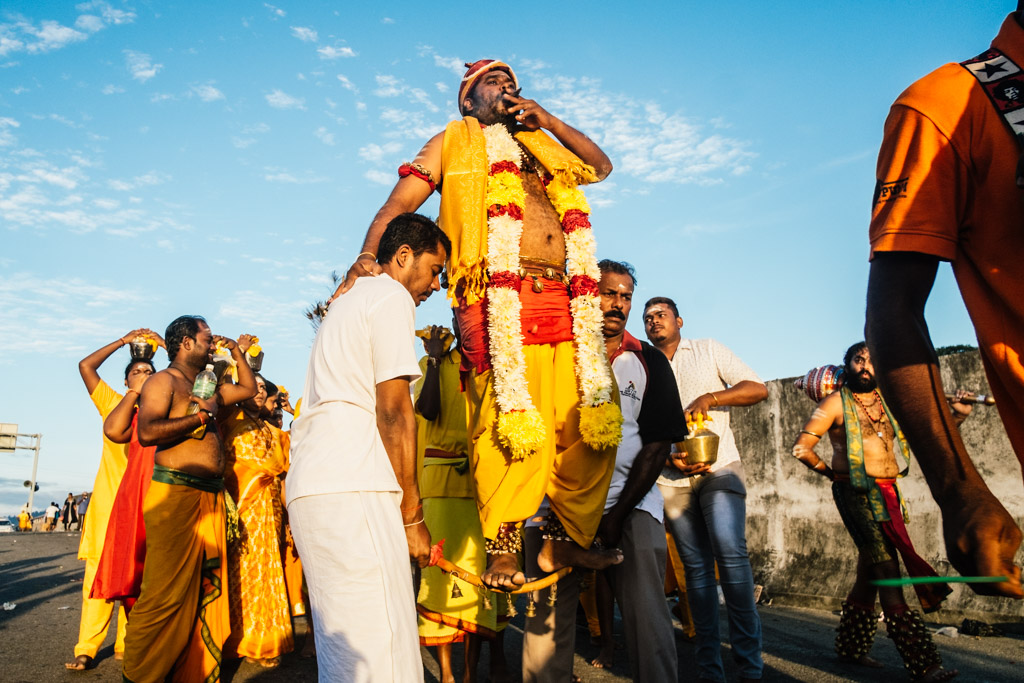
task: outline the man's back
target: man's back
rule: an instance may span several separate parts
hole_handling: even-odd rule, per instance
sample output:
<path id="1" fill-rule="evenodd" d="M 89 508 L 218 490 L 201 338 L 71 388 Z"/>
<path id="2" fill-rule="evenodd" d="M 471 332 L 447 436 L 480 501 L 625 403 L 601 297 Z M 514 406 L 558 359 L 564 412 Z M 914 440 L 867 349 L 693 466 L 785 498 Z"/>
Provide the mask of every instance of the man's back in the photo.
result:
<path id="1" fill-rule="evenodd" d="M 420 374 L 413 347 L 415 315 L 415 305 L 407 289 L 384 273 L 376 278 L 360 278 L 351 290 L 333 302 L 317 333 L 307 370 L 302 413 L 292 426 L 292 460 L 287 489 L 288 502 L 303 496 L 350 491 L 396 491 L 400 490 L 377 430 L 375 406 L 376 386 L 381 382 L 403 376 L 415 378 Z"/>

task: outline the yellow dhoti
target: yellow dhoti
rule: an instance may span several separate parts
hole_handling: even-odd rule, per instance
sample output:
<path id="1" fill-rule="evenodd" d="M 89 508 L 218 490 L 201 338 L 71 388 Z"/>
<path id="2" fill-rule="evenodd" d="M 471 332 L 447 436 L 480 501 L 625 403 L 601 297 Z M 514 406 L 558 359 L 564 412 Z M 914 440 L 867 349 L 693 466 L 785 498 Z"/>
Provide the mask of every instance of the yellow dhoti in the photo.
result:
<path id="1" fill-rule="evenodd" d="M 195 682 L 220 680 L 221 650 L 230 632 L 225 566 L 226 551 L 224 499 L 221 480 L 195 477 L 157 465 L 144 503 L 144 516 L 147 532 L 147 555 L 140 596 L 131 613 L 131 624 L 125 640 L 124 679 L 133 683 L 161 682 L 170 674 L 173 681 Z"/>
<path id="2" fill-rule="evenodd" d="M 574 366 L 574 346 L 571 341 L 553 344 L 525 345 L 526 375 L 532 401 L 545 420 L 547 436 L 545 446 L 524 460 L 514 461 L 498 441 L 496 404 L 491 370 L 473 374 L 466 384 L 466 394 L 469 430 L 472 448 L 470 461 L 484 537 L 494 539 L 502 523 L 524 520 L 537 511 L 545 495 L 569 536 L 582 547 L 589 548 L 600 522 L 614 466 L 615 447 L 597 451 L 583 443 L 579 428 L 579 398 Z"/>

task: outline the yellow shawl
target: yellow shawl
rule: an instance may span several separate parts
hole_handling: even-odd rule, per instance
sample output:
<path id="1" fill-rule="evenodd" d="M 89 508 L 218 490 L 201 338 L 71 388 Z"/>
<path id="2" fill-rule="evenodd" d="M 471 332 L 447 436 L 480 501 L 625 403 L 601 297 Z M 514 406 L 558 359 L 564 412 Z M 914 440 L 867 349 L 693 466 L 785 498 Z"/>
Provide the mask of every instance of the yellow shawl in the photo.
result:
<path id="1" fill-rule="evenodd" d="M 449 297 L 454 300 L 458 285 L 463 285 L 461 293 L 470 305 L 484 297 L 488 279 L 486 268 L 487 212 L 485 197 L 489 167 L 487 161 L 485 142 L 480 123 L 469 115 L 461 120 L 450 122 L 446 129 L 442 147 L 442 185 L 439 224 L 453 243 L 448 265 Z M 515 137 L 543 166 L 547 173 L 571 186 L 598 181 L 593 168 L 541 130 L 515 132 Z"/>

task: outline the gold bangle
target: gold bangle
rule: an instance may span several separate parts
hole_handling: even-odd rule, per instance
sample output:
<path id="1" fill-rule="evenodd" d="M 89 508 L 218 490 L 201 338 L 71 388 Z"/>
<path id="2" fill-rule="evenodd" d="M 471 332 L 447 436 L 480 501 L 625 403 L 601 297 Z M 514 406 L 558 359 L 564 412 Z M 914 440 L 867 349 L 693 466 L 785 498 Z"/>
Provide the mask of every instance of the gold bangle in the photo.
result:
<path id="1" fill-rule="evenodd" d="M 377 256 L 374 254 L 370 252 L 365 252 L 365 251 L 356 256 L 358 261 L 361 256 L 366 255 L 370 256 L 372 259 L 376 260 Z"/>
<path id="2" fill-rule="evenodd" d="M 814 433 L 810 431 L 803 429 L 802 429 L 800 433 L 805 434 L 821 439 L 822 435 Z"/>
<path id="3" fill-rule="evenodd" d="M 719 407 L 720 403 L 716 396 L 714 392 L 709 392 L 709 394 L 713 399 L 715 401 L 715 405 Z"/>

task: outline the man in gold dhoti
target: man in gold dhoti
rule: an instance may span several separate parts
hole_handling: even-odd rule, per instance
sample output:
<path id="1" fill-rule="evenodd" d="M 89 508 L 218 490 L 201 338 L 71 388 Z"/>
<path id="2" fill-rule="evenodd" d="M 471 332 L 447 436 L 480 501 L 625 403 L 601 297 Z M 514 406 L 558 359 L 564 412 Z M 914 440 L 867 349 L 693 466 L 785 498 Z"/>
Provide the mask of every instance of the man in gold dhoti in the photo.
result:
<path id="1" fill-rule="evenodd" d="M 613 165 L 597 144 L 529 99 L 522 98 L 514 72 L 503 62 L 483 59 L 470 66 L 461 83 L 457 102 L 463 116 L 427 142 L 414 161 L 399 168 L 400 179 L 369 227 L 361 252 L 336 294 L 346 291 L 358 277 L 381 272 L 373 260 L 381 234 L 392 216 L 417 209 L 436 188 L 441 192 L 439 224 L 454 244 L 447 265 L 449 293 L 462 336 L 462 367 L 466 375 L 471 474 L 489 558 L 483 581 L 498 589 L 511 589 L 525 582 L 517 557 L 522 548 L 521 523 L 545 506 L 544 542 L 537 555 L 539 569 L 547 573 L 568 565 L 603 568 L 622 559 L 618 551 L 589 549 L 600 521 L 612 471 L 621 422 L 603 342 L 596 280 L 599 276 L 585 198 L 576 186 L 605 179 Z"/>
<path id="2" fill-rule="evenodd" d="M 225 459 L 215 420 L 219 408 L 241 402 L 257 394 L 254 375 L 243 357 L 253 338 L 242 334 L 237 341 L 213 336 L 206 322 L 198 316 L 182 316 L 171 323 L 164 336 L 171 365 L 151 377 L 143 386 L 138 417 L 138 437 L 143 446 L 157 445 L 153 479 L 143 505 L 147 536 L 147 551 L 140 596 L 131 613 L 131 627 L 126 634 L 123 679 L 132 683 L 161 683 L 169 677 L 175 681 L 220 681 L 221 651 L 230 631 L 228 598 L 223 479 Z M 219 341 L 230 350 L 238 369 L 238 384 L 222 383 L 212 398 L 204 399 L 190 395 L 197 375 L 212 359 L 214 341 Z M 189 412 L 190 403 L 198 406 L 197 412 Z"/>

